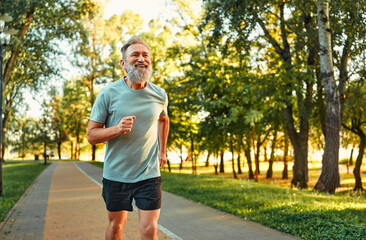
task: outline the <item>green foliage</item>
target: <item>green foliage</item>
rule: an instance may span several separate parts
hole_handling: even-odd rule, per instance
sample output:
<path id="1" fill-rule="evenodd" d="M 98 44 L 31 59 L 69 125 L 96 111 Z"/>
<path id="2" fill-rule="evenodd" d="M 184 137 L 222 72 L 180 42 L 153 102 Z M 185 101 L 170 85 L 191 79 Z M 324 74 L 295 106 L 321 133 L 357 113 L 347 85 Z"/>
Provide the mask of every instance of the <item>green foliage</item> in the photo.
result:
<path id="1" fill-rule="evenodd" d="M 4 89 L 7 94 L 11 95 L 13 91 L 17 91 L 20 95 L 19 89 L 31 89 L 35 90 L 48 81 L 49 77 L 58 73 L 58 69 L 54 61 L 57 55 L 62 53 L 58 51 L 55 41 L 61 39 L 71 39 L 77 37 L 77 30 L 79 29 L 80 19 L 90 8 L 90 1 L 86 0 L 78 1 L 73 0 L 61 1 L 42 0 L 38 1 L 17 0 L 15 1 L 12 0 L 8 1 L 2 1 L 2 7 L 14 20 L 6 24 L 19 32 L 13 36 L 7 49 L 9 54 L 6 55 L 4 64 L 6 62 L 4 81 Z"/>
<path id="2" fill-rule="evenodd" d="M 67 114 L 67 110 L 63 109 L 62 107 L 62 103 L 63 99 L 61 96 L 57 96 L 56 89 L 52 88 L 54 89 L 51 89 L 50 94 L 52 99 L 50 105 L 51 109 L 50 114 L 50 119 L 52 123 L 51 132 L 53 139 L 52 139 L 59 147 L 60 148 L 62 143 L 68 140 L 68 136 L 67 134 L 68 132 L 66 124 L 67 119 L 66 118 Z"/>
<path id="3" fill-rule="evenodd" d="M 70 137 L 74 137 L 76 140 L 76 160 L 79 160 L 80 154 L 80 144 L 86 136 L 86 132 L 88 123 L 88 118 L 90 115 L 91 108 L 88 97 L 87 90 L 81 79 L 76 79 L 65 82 L 63 90 L 63 96 L 61 106 L 64 112 L 65 122 L 65 129 L 67 129 L 67 133 Z"/>
<path id="4" fill-rule="evenodd" d="M 302 191 L 282 188 L 274 186 L 252 182 L 247 180 L 236 180 L 218 177 L 198 175 L 176 174 L 162 172 L 162 178 L 164 179 L 163 190 L 171 192 L 187 198 L 241 217 L 248 220 L 252 220 L 287 233 L 306 239 L 328 240 L 363 239 L 366 235 L 366 210 L 364 207 L 366 203 L 366 195 L 362 192 L 350 192 L 344 195 L 330 195 L 322 194 L 310 191 Z"/>
<path id="5" fill-rule="evenodd" d="M 19 154 L 17 155 L 24 158 L 27 154 L 36 154 L 40 155 L 43 151 L 44 131 L 44 125 L 42 121 L 38 119 L 31 118 L 23 115 L 24 116 L 13 115 L 11 118 L 11 123 L 9 129 L 10 134 L 7 135 L 7 140 L 8 144 L 12 147 L 11 152 L 15 152 Z"/>
<path id="6" fill-rule="evenodd" d="M 3 80 L 3 92 L 4 96 L 3 109 L 3 126 L 5 129 L 10 121 L 11 115 L 22 109 L 19 106 L 25 105 L 23 96 L 26 91 L 36 92 L 40 90 L 49 83 L 49 81 L 55 77 L 61 78 L 59 57 L 64 53 L 58 46 L 59 42 L 70 40 L 75 40 L 82 34 L 80 30 L 81 17 L 94 8 L 92 0 L 59 0 L 61 1 L 47 0 L 32 1 L 26 0 L 6 0 L 1 2 L 1 11 L 5 12 L 13 18 L 12 22 L 7 22 L 6 27 L 15 29 L 18 33 L 13 35 L 9 45 L 7 46 L 4 61 L 4 70 Z"/>
<path id="7" fill-rule="evenodd" d="M 349 86 L 347 90 L 347 100 L 345 106 L 343 122 L 344 126 L 346 126 L 353 132 L 360 135 L 360 132 L 366 132 L 366 113 L 364 104 L 366 101 L 366 89 L 365 84 L 366 80 L 365 76 L 361 76 L 362 72 L 360 77 L 357 81 L 353 81 Z M 366 67 L 366 64 L 363 66 Z"/>
<path id="8" fill-rule="evenodd" d="M 278 1 L 270 0 L 248 1 L 233 0 L 227 1 L 202 1 L 202 11 L 197 11 L 200 0 L 189 1 L 173 0 L 177 12 L 167 21 L 152 19 L 146 32 L 142 30 L 143 18 L 130 10 L 104 20 L 103 5 L 108 1 L 81 0 L 41 1 L 5 0 L 2 5 L 15 20 L 9 24 L 20 32 L 27 22 L 27 15 L 32 16 L 27 34 L 22 37 L 18 35 L 13 37 L 4 61 L 9 62 L 12 54 L 18 55 L 9 82 L 5 84 L 4 115 L 8 122 L 18 121 L 18 117 L 8 118 L 7 114 L 14 111 L 14 105 L 22 100 L 23 89 L 38 89 L 46 85 L 51 78 L 59 73 L 60 68 L 55 60 L 62 53 L 56 45 L 68 39 L 74 40 L 70 45 L 81 74 L 75 83 L 68 78 L 69 89 L 62 94 L 52 94 L 52 128 L 49 136 L 60 143 L 77 138 L 80 143 L 85 139 L 88 116 L 96 94 L 94 89 L 122 77 L 123 73 L 119 63 L 121 57 L 119 49 L 123 42 L 134 35 L 138 35 L 147 41 L 151 48 L 153 71 L 153 82 L 165 88 L 169 98 L 169 110 L 171 129 L 168 143 L 170 151 L 180 151 L 184 148 L 197 155 L 201 152 L 216 153 L 230 149 L 229 139 L 235 140 L 234 152 L 253 149 L 251 130 L 253 126 L 258 146 L 268 144 L 265 139 L 272 136 L 275 130 L 283 137 L 285 130 L 284 110 L 288 109 L 287 128 L 293 130 L 291 141 L 303 145 L 305 150 L 295 156 L 307 155 L 305 147 L 309 135 L 312 146 L 318 149 L 323 147 L 322 125 L 324 105 L 323 88 L 318 75 L 319 66 L 316 21 L 316 1 Z M 359 58 L 365 54 L 365 0 L 355 1 L 331 1 L 331 20 L 335 67 L 341 72 L 343 51 L 348 49 L 350 74 L 346 76 L 349 81 L 366 74 Z M 359 115 L 364 112 L 359 100 L 352 96 L 352 89 L 345 86 L 346 98 L 344 123 L 350 124 L 351 114 Z M 24 127 L 24 132 L 34 128 L 32 120 L 27 124 L 21 121 L 9 127 L 12 131 Z M 359 140 L 350 133 L 345 133 L 342 143 L 358 145 Z M 12 142 L 17 149 L 21 149 L 20 130 Z M 19 45 L 19 52 L 15 51 Z"/>
<path id="9" fill-rule="evenodd" d="M 47 167 L 42 163 L 12 163 L 3 163 L 3 197 L 0 197 L 0 222 L 2 222 L 10 210 L 23 194 L 25 190 L 29 187 L 35 178 Z"/>

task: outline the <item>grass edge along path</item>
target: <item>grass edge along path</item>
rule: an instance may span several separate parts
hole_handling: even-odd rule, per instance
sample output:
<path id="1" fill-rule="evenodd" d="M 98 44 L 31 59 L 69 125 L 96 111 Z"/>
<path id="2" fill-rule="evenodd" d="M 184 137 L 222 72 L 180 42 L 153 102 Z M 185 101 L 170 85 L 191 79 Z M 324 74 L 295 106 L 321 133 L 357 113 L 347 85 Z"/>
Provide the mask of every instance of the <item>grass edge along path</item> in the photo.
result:
<path id="1" fill-rule="evenodd" d="M 318 193 L 314 191 L 284 188 L 242 179 L 238 180 L 205 175 L 179 174 L 174 174 L 166 172 L 162 172 L 164 190 L 223 211 L 233 214 L 247 220 L 251 220 L 286 233 L 306 239 L 317 239 L 341 240 L 366 239 L 366 198 L 365 193 L 357 193 L 350 192 L 345 195 L 334 195 Z"/>
<path id="2" fill-rule="evenodd" d="M 6 162 L 2 163 L 3 185 L 3 195 L 0 199 L 0 222 L 4 221 L 4 220 L 8 213 L 17 202 L 27 189 L 33 182 L 36 178 L 49 164 L 45 165 L 40 162 Z"/>
<path id="3" fill-rule="evenodd" d="M 243 179 L 238 180 L 215 176 L 207 175 L 197 175 L 178 173 L 171 173 L 162 171 L 163 185 L 163 190 L 229 213 L 236 215 L 244 219 L 254 221 L 286 233 L 308 240 L 312 239 L 321 240 L 359 240 L 366 239 L 366 194 L 359 192 L 350 192 L 343 194 L 335 194 L 335 195 L 319 193 L 309 190 L 299 190 L 280 187 L 262 183 L 258 183 Z M 93 162 L 92 164 L 102 168 L 103 162 Z"/>

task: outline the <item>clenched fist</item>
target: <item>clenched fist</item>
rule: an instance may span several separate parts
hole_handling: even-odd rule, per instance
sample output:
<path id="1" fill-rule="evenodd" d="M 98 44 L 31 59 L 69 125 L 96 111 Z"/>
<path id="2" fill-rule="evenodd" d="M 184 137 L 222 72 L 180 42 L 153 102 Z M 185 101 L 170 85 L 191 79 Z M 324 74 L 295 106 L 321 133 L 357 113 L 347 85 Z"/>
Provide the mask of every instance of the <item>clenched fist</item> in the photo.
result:
<path id="1" fill-rule="evenodd" d="M 131 131 L 133 124 L 133 122 L 135 118 L 135 116 L 125 116 L 127 117 L 123 117 L 117 125 L 118 128 L 122 135 L 123 134 L 124 134 Z"/>

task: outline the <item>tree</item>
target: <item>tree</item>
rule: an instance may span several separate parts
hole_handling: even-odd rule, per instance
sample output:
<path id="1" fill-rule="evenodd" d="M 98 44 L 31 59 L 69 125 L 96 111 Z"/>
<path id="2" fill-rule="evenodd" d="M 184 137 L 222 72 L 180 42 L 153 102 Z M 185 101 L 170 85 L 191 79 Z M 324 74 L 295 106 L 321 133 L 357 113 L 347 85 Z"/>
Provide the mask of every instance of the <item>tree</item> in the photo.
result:
<path id="1" fill-rule="evenodd" d="M 50 104 L 51 108 L 51 116 L 52 128 L 52 132 L 54 136 L 54 141 L 56 142 L 57 146 L 59 160 L 61 160 L 61 145 L 68 140 L 66 125 L 66 113 L 68 110 L 62 108 L 62 97 L 57 95 L 56 91 L 53 87 L 50 92 L 51 97 L 52 99 Z"/>
<path id="2" fill-rule="evenodd" d="M 24 115 L 20 116 L 14 113 L 11 117 L 11 124 L 9 124 L 9 130 L 8 128 L 9 133 L 6 142 L 12 147 L 11 151 L 18 153 L 18 156 L 24 158 L 28 154 L 40 155 L 43 151 L 43 147 L 42 143 L 44 139 L 42 128 L 43 124 L 40 120 L 28 117 Z"/>
<path id="3" fill-rule="evenodd" d="M 326 106 L 325 115 L 325 144 L 322 165 L 322 172 L 314 189 L 324 192 L 334 193 L 336 188 L 340 187 L 339 168 L 338 170 L 340 137 L 339 135 L 341 123 L 341 109 L 339 93 L 334 76 L 332 52 L 331 39 L 331 34 L 329 18 L 329 1 L 325 0 L 317 0 L 318 16 L 319 47 L 320 69 L 320 73 L 324 88 Z"/>
<path id="4" fill-rule="evenodd" d="M 75 150 L 75 159 L 78 160 L 80 159 L 80 146 L 86 134 L 88 120 L 89 114 L 90 116 L 91 107 L 88 107 L 88 98 L 87 89 L 80 78 L 65 82 L 63 90 L 62 108 L 65 114 L 66 121 L 68 134 L 76 139 Z M 74 154 L 70 157 L 72 158 Z"/>
<path id="5" fill-rule="evenodd" d="M 93 7 L 91 0 L 62 0 L 57 1 L 51 0 L 30 1 L 22 0 L 18 1 L 8 0 L 1 1 L 1 12 L 5 11 L 14 19 L 8 25 L 19 32 L 13 36 L 10 43 L 7 47 L 7 53 L 4 60 L 4 72 L 3 87 L 5 104 L 3 122 L 3 127 L 6 128 L 9 119 L 13 108 L 21 102 L 24 89 L 38 89 L 48 81 L 53 76 L 59 74 L 60 67 L 53 60 L 62 53 L 58 51 L 57 40 L 72 39 L 76 37 L 80 24 L 81 17 Z"/>
<path id="6" fill-rule="evenodd" d="M 204 1 L 205 10 L 204 26 L 212 26 L 210 38 L 213 45 L 223 40 L 228 45 L 234 44 L 243 46 L 242 52 L 249 52 L 254 50 L 250 47 L 256 47 L 258 54 L 253 60 L 259 59 L 258 55 L 265 55 L 261 50 L 266 49 L 266 44 L 270 44 L 275 54 L 274 58 L 280 60 L 276 70 L 279 76 L 277 85 L 282 87 L 275 93 L 284 105 L 284 113 L 287 131 L 294 149 L 295 156 L 294 173 L 292 185 L 301 188 L 307 188 L 308 176 L 307 158 L 308 154 L 309 122 L 312 110 L 313 84 L 312 77 L 314 73 L 314 62 L 315 50 L 313 30 L 315 26 L 312 22 L 311 14 L 313 9 L 312 3 L 307 1 L 292 2 L 263 0 L 250 2 L 236 1 L 225 2 L 209 1 Z M 304 48 L 308 49 L 307 54 L 299 54 Z M 285 16 L 285 9 L 291 12 L 290 16 Z M 257 62 L 257 69 L 265 63 Z M 305 64 L 309 66 L 306 71 L 302 71 Z M 258 29 L 262 30 L 261 34 Z"/>
<path id="7" fill-rule="evenodd" d="M 181 161 L 180 165 L 180 169 L 182 169 L 184 160 L 183 157 L 183 147 L 188 148 L 188 137 L 187 135 L 188 123 L 185 118 L 186 118 L 187 107 L 184 101 L 184 97 L 185 95 L 180 88 L 179 81 L 170 81 L 167 85 L 169 101 L 168 109 L 170 122 L 170 131 L 169 135 L 168 144 L 169 149 L 173 151 L 177 151 Z M 173 94 L 169 94 L 170 93 L 175 93 Z"/>
<path id="8" fill-rule="evenodd" d="M 342 124 L 344 128 L 351 132 L 359 137 L 358 155 L 355 164 L 354 170 L 353 170 L 355 181 L 355 185 L 354 190 L 364 190 L 362 185 L 361 170 L 362 162 L 365 150 L 366 144 L 366 113 L 364 110 L 364 104 L 366 100 L 366 90 L 364 78 L 360 81 L 356 81 L 351 84 L 347 90 L 347 100 L 345 104 L 345 110 Z"/>

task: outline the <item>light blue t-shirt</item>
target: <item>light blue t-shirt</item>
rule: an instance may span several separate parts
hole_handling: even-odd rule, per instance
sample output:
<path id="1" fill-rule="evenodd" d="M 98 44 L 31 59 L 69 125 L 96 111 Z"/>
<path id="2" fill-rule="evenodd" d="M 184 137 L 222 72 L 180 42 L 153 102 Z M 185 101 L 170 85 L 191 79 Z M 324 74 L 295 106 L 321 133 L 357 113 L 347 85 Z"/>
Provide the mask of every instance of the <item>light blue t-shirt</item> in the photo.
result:
<path id="1" fill-rule="evenodd" d="M 131 132 L 116 137 L 106 142 L 106 149 L 103 172 L 103 177 L 114 181 L 132 183 L 160 176 L 160 171 L 158 155 L 159 146 L 158 143 L 158 119 L 160 115 L 166 115 L 167 111 L 168 99 L 165 90 L 148 81 L 145 88 L 140 90 L 134 90 L 127 86 L 123 77 L 121 79 L 101 89 L 97 97 L 92 109 L 90 120 L 101 123 L 104 123 L 106 128 L 113 126 L 119 123 L 122 118 L 128 116 L 135 116 Z"/>

